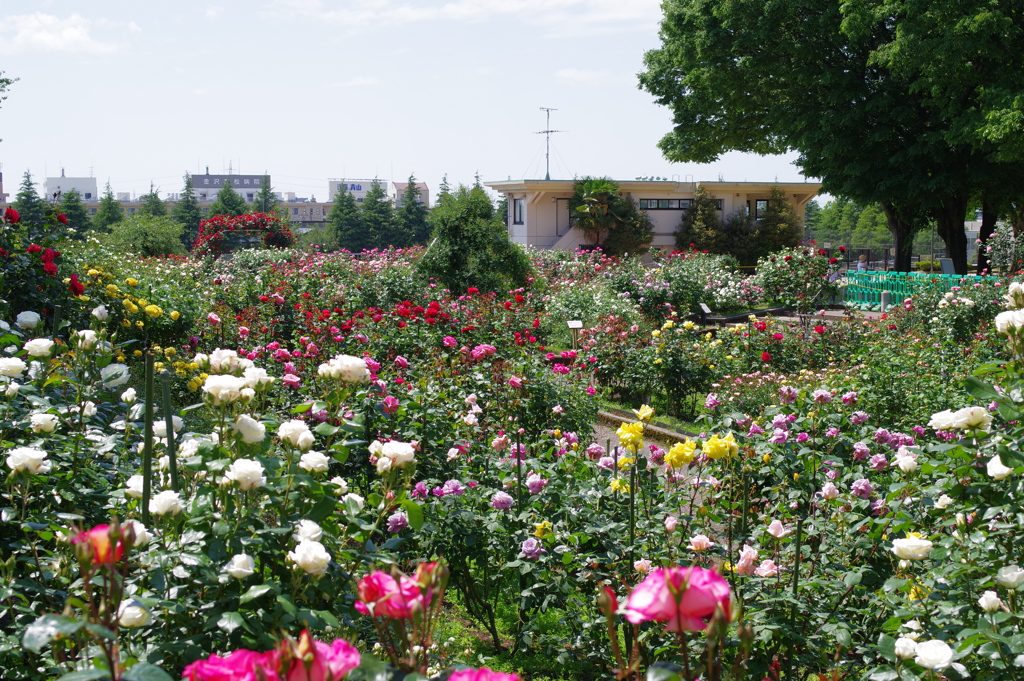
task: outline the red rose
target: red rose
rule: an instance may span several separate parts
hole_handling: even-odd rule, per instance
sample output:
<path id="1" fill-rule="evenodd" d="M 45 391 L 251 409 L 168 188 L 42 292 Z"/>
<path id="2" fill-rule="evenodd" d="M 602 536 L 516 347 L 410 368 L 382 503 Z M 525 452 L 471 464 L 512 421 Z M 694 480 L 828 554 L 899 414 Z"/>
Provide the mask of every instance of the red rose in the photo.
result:
<path id="1" fill-rule="evenodd" d="M 69 291 L 75 296 L 80 296 L 84 294 L 85 288 L 84 284 L 79 282 L 77 274 L 72 274 L 70 278 Z"/>
<path id="2" fill-rule="evenodd" d="M 20 220 L 20 215 L 17 210 L 9 207 L 5 209 L 4 216 L 5 220 L 9 223 L 13 224 L 17 224 Z"/>
<path id="3" fill-rule="evenodd" d="M 58 268 L 54 263 L 50 262 L 44 262 L 43 268 L 45 273 L 51 275 L 56 275 Z"/>
<path id="4" fill-rule="evenodd" d="M 761 356 L 762 361 L 765 362 L 769 362 L 771 359 L 771 355 L 767 352 L 763 352 Z"/>
<path id="5" fill-rule="evenodd" d="M 46 248 L 43 252 L 41 259 L 42 263 L 52 264 L 55 259 L 60 256 L 60 253 L 51 248 Z"/>
<path id="6" fill-rule="evenodd" d="M 58 221 L 65 225 L 69 224 L 68 223 L 68 220 L 65 214 L 63 213 L 58 213 L 56 217 Z"/>
<path id="7" fill-rule="evenodd" d="M 27 253 L 34 254 L 42 251 L 42 249 L 39 245 L 35 244 L 31 244 L 27 249 Z"/>
<path id="8" fill-rule="evenodd" d="M 829 264 L 835 264 L 839 262 L 837 258 L 834 257 L 829 259 Z"/>

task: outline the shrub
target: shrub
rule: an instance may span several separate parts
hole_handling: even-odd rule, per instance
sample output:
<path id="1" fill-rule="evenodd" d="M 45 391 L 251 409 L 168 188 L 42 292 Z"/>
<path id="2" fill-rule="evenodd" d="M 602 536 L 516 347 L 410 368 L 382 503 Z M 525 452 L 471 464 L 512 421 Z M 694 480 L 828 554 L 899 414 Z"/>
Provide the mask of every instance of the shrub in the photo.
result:
<path id="1" fill-rule="evenodd" d="M 184 254 L 184 248 L 181 242 L 182 225 L 167 217 L 153 217 L 132 216 L 110 226 L 110 235 L 105 239 L 113 249 L 122 253 L 133 253 L 144 257 L 177 254 Z"/>

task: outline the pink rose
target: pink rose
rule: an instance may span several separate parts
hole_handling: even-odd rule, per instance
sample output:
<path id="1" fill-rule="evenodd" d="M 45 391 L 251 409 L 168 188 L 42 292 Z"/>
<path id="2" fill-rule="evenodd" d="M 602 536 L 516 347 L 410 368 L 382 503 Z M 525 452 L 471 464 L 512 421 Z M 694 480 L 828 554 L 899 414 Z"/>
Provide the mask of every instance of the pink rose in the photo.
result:
<path id="1" fill-rule="evenodd" d="M 221 320 L 219 316 L 212 312 L 208 314 L 207 318 L 210 324 L 214 325 L 219 324 Z"/>
<path id="2" fill-rule="evenodd" d="M 280 677 L 276 673 L 277 666 L 276 661 L 269 659 L 271 655 L 242 649 L 235 651 L 226 657 L 221 657 L 215 654 L 204 660 L 198 660 L 185 667 L 182 678 L 188 681 L 256 681 L 255 671 L 257 667 L 262 668 L 264 677 L 269 681 L 279 681 Z"/>
<path id="3" fill-rule="evenodd" d="M 392 415 L 396 413 L 399 407 L 399 399 L 389 395 L 382 400 L 382 410 L 387 414 Z"/>
<path id="4" fill-rule="evenodd" d="M 398 368 L 404 369 L 408 368 L 408 360 L 399 354 L 394 360 L 394 365 Z"/>
<path id="5" fill-rule="evenodd" d="M 304 629 L 297 644 L 293 644 L 284 652 L 288 661 L 288 668 L 281 681 L 339 681 L 350 671 L 360 665 L 360 654 L 353 644 L 338 638 L 331 644 L 313 640 L 308 631 Z"/>
<path id="6" fill-rule="evenodd" d="M 513 388 L 518 388 L 522 386 L 522 378 L 515 376 L 511 376 L 508 381 L 508 385 Z"/>
<path id="7" fill-rule="evenodd" d="M 355 605 L 359 613 L 401 619 L 411 618 L 414 607 L 423 607 L 429 602 L 429 598 L 425 598 L 419 584 L 407 577 L 402 576 L 399 583 L 390 575 L 381 571 L 375 571 L 361 579 L 357 586 L 359 599 Z M 373 606 L 372 612 L 368 606 Z"/>
<path id="8" fill-rule="evenodd" d="M 728 583 L 718 572 L 699 567 L 656 568 L 633 590 L 627 599 L 625 616 L 630 623 L 637 624 L 646 621 L 661 621 L 667 623 L 666 628 L 670 631 L 704 631 L 707 627 L 707 621 L 720 609 L 727 619 L 730 615 L 730 593 Z"/>
<path id="9" fill-rule="evenodd" d="M 509 673 L 493 671 L 488 668 L 480 668 L 478 669 L 463 669 L 453 672 L 449 677 L 449 681 L 520 681 L 520 677 L 514 673 Z"/>
<path id="10" fill-rule="evenodd" d="M 735 568 L 738 574 L 749 576 L 754 574 L 754 562 L 758 556 L 757 550 L 748 545 L 744 545 L 740 553 L 740 556 Z"/>
<path id="11" fill-rule="evenodd" d="M 301 379 L 297 376 L 293 374 L 286 374 L 282 379 L 282 383 L 287 386 L 291 388 L 298 388 L 301 383 Z"/>

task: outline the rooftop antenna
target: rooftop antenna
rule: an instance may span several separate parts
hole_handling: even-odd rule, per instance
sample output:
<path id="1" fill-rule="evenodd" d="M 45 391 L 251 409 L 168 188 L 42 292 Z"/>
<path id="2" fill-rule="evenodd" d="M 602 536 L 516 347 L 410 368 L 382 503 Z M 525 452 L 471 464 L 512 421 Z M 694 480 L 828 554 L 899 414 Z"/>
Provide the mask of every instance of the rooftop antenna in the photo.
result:
<path id="1" fill-rule="evenodd" d="M 536 132 L 535 134 L 546 134 L 546 171 L 545 180 L 550 180 L 550 134 L 560 132 L 559 130 L 554 130 L 550 129 L 550 112 L 558 109 L 546 107 L 540 107 L 540 109 L 546 112 L 546 130 Z"/>

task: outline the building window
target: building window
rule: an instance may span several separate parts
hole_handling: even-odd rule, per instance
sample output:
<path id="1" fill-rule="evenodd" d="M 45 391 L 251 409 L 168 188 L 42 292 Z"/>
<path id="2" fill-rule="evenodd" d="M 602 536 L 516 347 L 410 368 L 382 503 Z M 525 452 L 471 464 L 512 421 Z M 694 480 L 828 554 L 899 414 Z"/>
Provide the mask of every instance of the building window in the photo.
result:
<path id="1" fill-rule="evenodd" d="M 645 210 L 685 210 L 689 208 L 692 203 L 692 199 L 638 199 L 638 208 Z"/>
<path id="2" fill-rule="evenodd" d="M 766 199 L 759 199 L 755 201 L 755 220 L 761 220 L 764 216 L 768 208 L 769 201 Z"/>
<path id="3" fill-rule="evenodd" d="M 90 192 L 86 192 L 84 195 L 84 199 L 87 200 L 91 200 L 92 198 L 92 193 Z"/>
<path id="4" fill-rule="evenodd" d="M 297 215 L 298 213 L 298 208 L 293 208 L 291 209 L 292 215 Z"/>
<path id="5" fill-rule="evenodd" d="M 525 199 L 521 198 L 513 199 L 513 224 L 524 224 L 524 219 Z"/>
<path id="6" fill-rule="evenodd" d="M 89 215 L 94 215 L 97 213 L 97 209 L 95 208 L 90 208 L 89 211 Z"/>
<path id="7" fill-rule="evenodd" d="M 247 198 L 247 201 L 251 202 L 254 201 L 254 194 L 252 193 L 248 193 L 246 194 Z"/>

